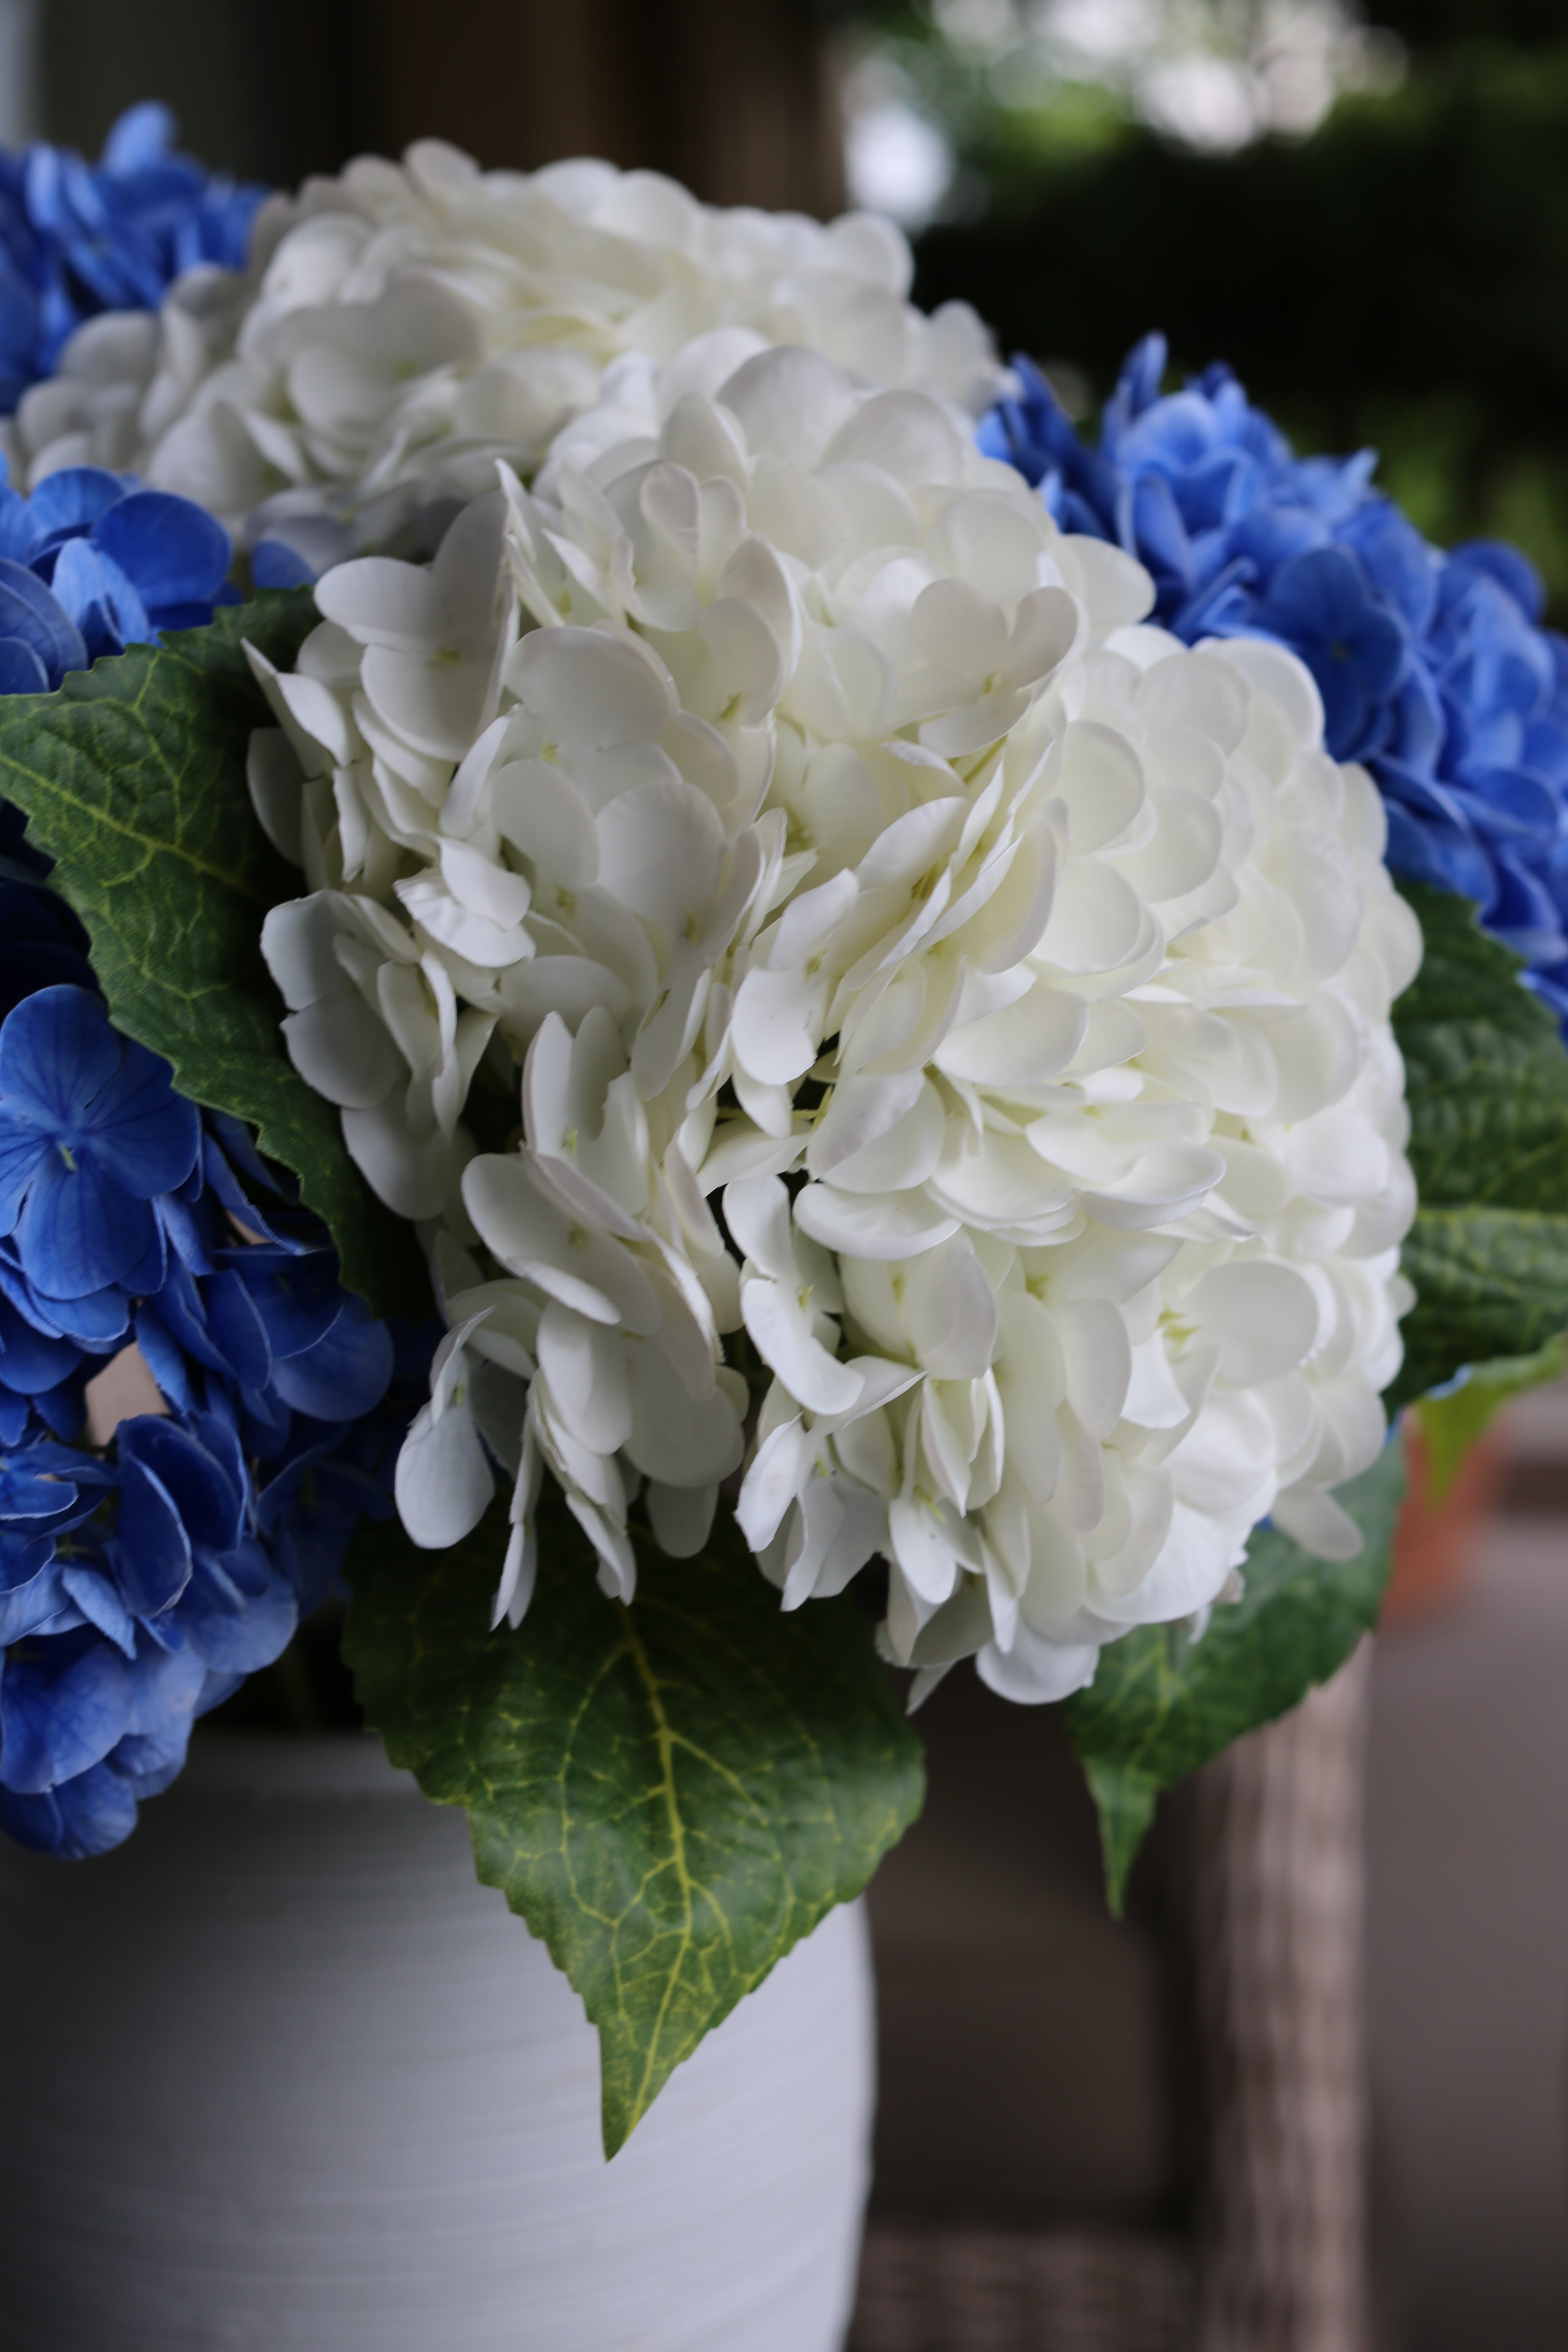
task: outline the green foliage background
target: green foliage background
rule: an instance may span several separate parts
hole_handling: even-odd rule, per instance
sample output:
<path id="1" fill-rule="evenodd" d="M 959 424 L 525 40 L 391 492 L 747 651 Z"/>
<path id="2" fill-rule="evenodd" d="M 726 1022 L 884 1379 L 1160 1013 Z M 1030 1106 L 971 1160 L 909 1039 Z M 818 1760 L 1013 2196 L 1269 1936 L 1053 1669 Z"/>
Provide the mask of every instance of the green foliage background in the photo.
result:
<path id="1" fill-rule="evenodd" d="M 1429 537 L 1446 544 L 1484 531 L 1516 540 L 1543 569 L 1558 613 L 1568 613 L 1568 13 L 1553 0 L 1370 0 L 1363 15 L 1409 45 L 1407 77 L 1391 95 L 1347 98 L 1308 140 L 1270 139 L 1232 156 L 1176 150 L 1089 85 L 1058 85 L 1047 103 L 1006 104 L 982 74 L 959 71 L 921 5 L 864 10 L 894 40 L 923 101 L 958 148 L 966 216 L 933 226 L 918 241 L 917 299 L 968 299 L 994 324 L 1004 347 L 1083 368 L 1098 402 L 1129 346 L 1153 327 L 1167 333 L 1178 372 L 1224 358 L 1304 449 L 1381 449 L 1381 479 Z"/>

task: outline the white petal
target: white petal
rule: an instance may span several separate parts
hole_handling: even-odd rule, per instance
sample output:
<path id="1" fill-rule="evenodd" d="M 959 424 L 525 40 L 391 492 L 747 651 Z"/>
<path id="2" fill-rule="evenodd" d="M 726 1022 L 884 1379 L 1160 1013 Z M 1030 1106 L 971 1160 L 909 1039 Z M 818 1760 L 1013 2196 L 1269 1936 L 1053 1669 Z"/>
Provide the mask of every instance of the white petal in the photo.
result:
<path id="1" fill-rule="evenodd" d="M 318 609 L 363 646 L 381 646 L 401 653 L 426 654 L 441 642 L 445 618 L 440 593 L 428 568 L 378 557 L 368 557 L 339 565 L 321 577 L 314 591 Z"/>
<path id="2" fill-rule="evenodd" d="M 416 1418 L 399 1453 L 395 1477 L 395 1499 L 402 1522 L 414 1542 L 424 1549 L 443 1549 L 459 1541 L 479 1524 L 494 1493 L 493 1475 L 470 1414 L 458 1409 L 435 1419 L 431 1405 L 424 1406 Z"/>
<path id="3" fill-rule="evenodd" d="M 539 1324 L 537 1352 L 540 1371 L 548 1383 L 552 1410 L 569 1422 L 584 1444 L 593 1451 L 608 1454 L 619 1451 L 631 1433 L 632 1412 L 624 1342 L 604 1326 L 552 1299 Z"/>
<path id="4" fill-rule="evenodd" d="M 421 1139 L 412 1132 L 397 1093 L 371 1108 L 343 1108 L 340 1114 L 346 1148 L 377 1196 L 398 1215 L 415 1220 L 440 1215 L 457 1189 L 460 1162 L 454 1147 L 437 1129 Z"/>
<path id="5" fill-rule="evenodd" d="M 920 1192 L 878 1195 L 854 1195 L 839 1192 L 827 1184 L 808 1184 L 795 1199 L 795 1214 L 799 1229 L 827 1248 L 867 1258 L 893 1261 L 935 1248 L 957 1232 L 960 1219 L 935 1206 Z"/>
<path id="6" fill-rule="evenodd" d="M 795 1295 L 782 1284 L 760 1277 L 741 1282 L 741 1303 L 745 1328 L 763 1358 L 795 1398 L 810 1411 L 831 1414 L 849 1412 L 859 1398 L 861 1376 L 836 1358 L 813 1336 L 807 1317 Z"/>
<path id="7" fill-rule="evenodd" d="M 1346 1560 L 1359 1557 L 1365 1544 L 1360 1528 L 1331 1494 L 1321 1489 L 1299 1486 L 1277 1496 L 1271 1511 L 1275 1525 L 1314 1557 L 1330 1560 Z"/>
<path id="8" fill-rule="evenodd" d="M 281 1024 L 291 1061 L 307 1084 L 331 1102 L 346 1108 L 368 1110 L 383 1101 L 398 1079 L 408 1074 L 385 1028 L 355 991 L 349 990 L 288 1016 Z"/>
<path id="9" fill-rule="evenodd" d="M 279 729 L 258 729 L 251 734 L 247 761 L 247 781 L 253 806 L 270 843 L 288 862 L 297 866 L 303 864 L 300 830 L 303 772 L 287 736 Z"/>
<path id="10" fill-rule="evenodd" d="M 1310 1285 L 1298 1270 L 1284 1265 L 1250 1259 L 1214 1267 L 1190 1294 L 1189 1311 L 1205 1338 L 1220 1342 L 1222 1377 L 1241 1386 L 1254 1386 L 1275 1379 L 1304 1363 L 1320 1340 L 1320 1306 Z"/>
<path id="11" fill-rule="evenodd" d="M 668 1486 L 656 1479 L 649 1482 L 647 1499 L 655 1535 L 662 1551 L 669 1558 L 687 1559 L 700 1552 L 709 1538 L 718 1497 L 716 1484 L 695 1488 Z"/>
<path id="12" fill-rule="evenodd" d="M 816 1457 L 815 1446 L 805 1434 L 803 1423 L 798 1416 L 780 1424 L 765 1436 L 746 1475 L 736 1508 L 736 1517 L 753 1552 L 761 1552 L 771 1542 Z"/>
<path id="13" fill-rule="evenodd" d="M 678 707 L 673 687 L 656 654 L 630 633 L 611 635 L 569 625 L 525 635 L 510 658 L 505 680 L 522 705 L 543 722 L 551 740 L 560 744 L 601 749 L 654 738 Z"/>

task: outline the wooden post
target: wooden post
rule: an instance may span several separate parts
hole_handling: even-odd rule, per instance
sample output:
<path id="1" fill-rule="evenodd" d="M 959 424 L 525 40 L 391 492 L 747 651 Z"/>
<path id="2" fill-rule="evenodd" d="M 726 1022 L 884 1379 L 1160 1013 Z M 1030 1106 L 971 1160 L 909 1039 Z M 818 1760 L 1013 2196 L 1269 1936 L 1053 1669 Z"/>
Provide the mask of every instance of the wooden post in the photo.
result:
<path id="1" fill-rule="evenodd" d="M 842 140 L 830 31 L 814 0 L 575 0 L 566 8 L 550 0 L 290 0 L 293 40 L 317 85 L 335 84 L 337 155 L 313 157 L 317 169 L 365 147 L 394 154 L 419 136 L 445 137 L 488 165 L 530 168 L 563 157 L 598 153 L 623 166 L 654 168 L 680 180 L 704 200 L 833 214 L 844 204 Z M 322 145 L 324 124 L 316 124 L 312 143 Z"/>

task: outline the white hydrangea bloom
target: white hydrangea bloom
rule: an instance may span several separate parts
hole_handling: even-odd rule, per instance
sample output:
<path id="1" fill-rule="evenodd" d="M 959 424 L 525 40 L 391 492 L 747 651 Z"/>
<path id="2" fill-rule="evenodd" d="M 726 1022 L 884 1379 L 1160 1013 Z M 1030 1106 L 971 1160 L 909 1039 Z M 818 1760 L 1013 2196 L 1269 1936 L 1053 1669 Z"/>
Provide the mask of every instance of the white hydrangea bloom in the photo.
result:
<path id="1" fill-rule="evenodd" d="M 565 421 L 595 404 L 605 365 L 630 350 L 667 360 L 697 335 L 722 331 L 731 368 L 765 343 L 804 342 L 879 383 L 919 385 L 979 413 L 998 380 L 989 339 L 968 306 L 951 303 L 929 319 L 908 303 L 912 260 L 902 235 L 883 220 L 851 215 L 826 226 L 803 216 L 707 207 L 663 176 L 578 161 L 531 173 L 484 172 L 449 146 L 425 141 L 397 163 L 362 158 L 336 180 L 311 180 L 297 200 L 274 199 L 258 217 L 251 270 L 242 276 L 205 266 L 178 280 L 159 316 L 106 316 L 85 324 L 66 346 L 56 376 L 28 391 L 5 436 L 14 478 L 28 483 L 68 463 L 137 469 L 152 486 L 194 499 L 238 532 L 289 540 L 317 568 L 356 547 L 390 544 L 419 502 L 439 516 L 493 486 L 496 455 L 530 472 Z"/>
<path id="2" fill-rule="evenodd" d="M 1014 473 L 982 457 L 941 402 L 873 389 L 808 349 L 765 350 L 726 375 L 711 338 L 659 369 L 629 364 L 561 438 L 531 496 L 515 482 L 466 512 L 430 569 L 367 558 L 330 573 L 295 676 L 264 678 L 280 723 L 252 758 L 258 803 L 280 845 L 296 845 L 314 894 L 268 924 L 297 1066 L 342 1108 L 349 1145 L 384 1197 L 437 1223 L 443 1300 L 464 1352 L 511 1383 L 510 1436 L 444 1362 L 419 1446 L 445 1473 L 447 1540 L 482 1499 L 463 1410 L 520 1482 L 503 1605 L 518 1614 L 532 1578 L 528 1522 L 542 1461 L 562 1483 L 616 1590 L 631 1590 L 626 1514 L 640 1485 L 667 1549 L 694 1549 L 742 1453 L 747 1360 L 764 1378 L 737 1516 L 787 1607 L 838 1591 L 874 1556 L 889 1563 L 889 1645 L 927 1682 L 964 1654 L 1006 1696 L 1049 1700 L 1086 1683 L 1102 1644 L 1134 1625 L 1197 1616 L 1225 1593 L 1261 1516 L 1331 1557 L 1358 1540 L 1331 1491 L 1375 1458 L 1408 1296 L 1396 1259 L 1415 1204 L 1389 1006 L 1419 961 L 1419 933 L 1384 872 L 1382 804 L 1365 774 L 1327 758 L 1316 688 L 1293 656 L 1259 643 L 1187 648 L 1140 622 L 1152 596 L 1141 567 L 1100 543 L 1063 537 Z M 518 1136 L 478 1155 L 458 1112 L 489 1087 Z"/>

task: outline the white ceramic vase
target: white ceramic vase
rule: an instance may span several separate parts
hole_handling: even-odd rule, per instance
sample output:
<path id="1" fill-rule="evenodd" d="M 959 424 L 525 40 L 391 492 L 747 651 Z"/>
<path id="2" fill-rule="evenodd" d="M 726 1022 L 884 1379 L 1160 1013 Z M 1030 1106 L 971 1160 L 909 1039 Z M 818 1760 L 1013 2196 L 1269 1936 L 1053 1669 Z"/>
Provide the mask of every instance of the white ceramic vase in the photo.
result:
<path id="1" fill-rule="evenodd" d="M 872 2092 L 872 1992 L 861 1909 L 837 1910 L 701 2045 L 611 2165 L 600 2151 L 597 2045 L 576 1995 L 498 1895 L 475 1882 L 463 1815 L 429 1805 L 369 1738 L 211 1733 L 195 1743 L 190 1769 L 116 1854 L 63 1865 L 6 1848 L 0 1856 L 0 2345 L 13 2352 L 838 2352 L 852 2301 L 868 2168 Z"/>

